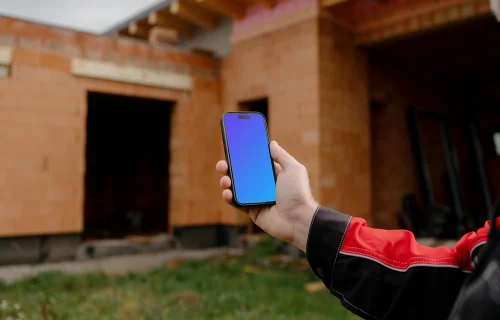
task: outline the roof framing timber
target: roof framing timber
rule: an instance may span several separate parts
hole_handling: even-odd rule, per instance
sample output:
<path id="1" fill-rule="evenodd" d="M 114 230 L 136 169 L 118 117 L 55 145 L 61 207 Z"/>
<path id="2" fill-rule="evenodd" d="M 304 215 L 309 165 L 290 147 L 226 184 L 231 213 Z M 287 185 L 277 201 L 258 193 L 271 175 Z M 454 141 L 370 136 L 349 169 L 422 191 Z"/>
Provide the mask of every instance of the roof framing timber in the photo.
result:
<path id="1" fill-rule="evenodd" d="M 197 6 L 195 2 L 182 0 L 175 0 L 170 6 L 170 13 L 188 21 L 201 27 L 208 29 L 214 29 L 217 24 L 217 17 L 212 13 L 198 5 Z"/>

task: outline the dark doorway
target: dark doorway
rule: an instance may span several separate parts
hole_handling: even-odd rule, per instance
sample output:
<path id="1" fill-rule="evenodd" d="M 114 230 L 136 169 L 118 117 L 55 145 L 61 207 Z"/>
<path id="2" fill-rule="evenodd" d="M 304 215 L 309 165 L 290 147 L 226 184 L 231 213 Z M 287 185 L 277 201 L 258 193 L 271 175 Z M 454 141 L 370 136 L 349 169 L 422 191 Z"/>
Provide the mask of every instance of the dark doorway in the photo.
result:
<path id="1" fill-rule="evenodd" d="M 269 129 L 268 104 L 268 98 L 261 98 L 259 99 L 251 100 L 240 102 L 239 107 L 239 111 L 248 112 L 259 112 L 265 116 L 268 126 L 268 131 Z M 263 233 L 263 230 L 261 229 L 250 220 L 248 227 L 248 233 Z"/>
<path id="2" fill-rule="evenodd" d="M 374 127 L 372 150 L 379 159 L 372 169 L 378 178 L 373 180 L 374 199 L 379 202 L 374 206 L 376 227 L 395 228 L 394 221 L 401 211 L 401 198 L 404 206 L 433 207 L 420 210 L 418 216 L 427 219 L 444 212 L 466 226 L 457 228 L 458 234 L 481 227 L 486 219 L 488 210 L 500 188 L 500 165 L 500 159 L 487 152 L 491 147 L 491 138 L 487 131 L 500 124 L 498 105 L 500 98 L 499 64 L 500 42 L 492 40 L 500 37 L 500 27 L 492 16 L 480 18 L 376 45 L 368 49 L 372 92 L 387 103 L 387 107 L 371 114 L 378 127 Z M 418 121 L 408 121 L 405 117 L 408 105 L 416 107 Z M 421 139 L 415 139 L 413 132 L 417 122 Z M 420 236 L 435 235 L 437 231 L 427 231 Z M 437 204 L 439 210 L 434 210 L 436 206 L 429 206 L 425 203 Z M 440 218 L 441 224 L 453 225 Z M 421 159 L 425 159 L 426 165 L 422 168 Z M 425 149 L 424 157 L 420 149 Z M 436 230 L 426 226 L 426 230 Z"/>
<path id="3" fill-rule="evenodd" d="M 267 120 L 269 126 L 268 109 L 268 99 L 266 98 L 260 98 L 262 99 L 258 99 L 241 102 L 239 105 L 240 109 L 240 111 L 244 111 L 259 112 L 263 114 Z"/>
<path id="4" fill-rule="evenodd" d="M 168 185 L 170 118 L 173 102 L 89 92 L 88 99 L 85 192 L 85 234 L 87 238 L 122 237 L 129 234 L 146 234 L 168 231 L 168 208 L 169 192 Z"/>

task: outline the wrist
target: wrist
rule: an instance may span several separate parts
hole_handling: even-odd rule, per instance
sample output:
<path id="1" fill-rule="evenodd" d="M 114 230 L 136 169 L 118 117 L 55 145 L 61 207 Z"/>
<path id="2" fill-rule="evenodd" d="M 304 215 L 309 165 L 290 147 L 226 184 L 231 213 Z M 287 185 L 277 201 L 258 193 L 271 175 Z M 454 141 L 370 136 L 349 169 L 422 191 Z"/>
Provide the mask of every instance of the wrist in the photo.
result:
<path id="1" fill-rule="evenodd" d="M 293 245 L 305 253 L 306 253 L 307 240 L 308 240 L 310 228 L 315 214 L 320 205 L 313 201 L 306 204 L 297 210 L 297 218 L 294 223 L 293 232 L 292 245 Z"/>

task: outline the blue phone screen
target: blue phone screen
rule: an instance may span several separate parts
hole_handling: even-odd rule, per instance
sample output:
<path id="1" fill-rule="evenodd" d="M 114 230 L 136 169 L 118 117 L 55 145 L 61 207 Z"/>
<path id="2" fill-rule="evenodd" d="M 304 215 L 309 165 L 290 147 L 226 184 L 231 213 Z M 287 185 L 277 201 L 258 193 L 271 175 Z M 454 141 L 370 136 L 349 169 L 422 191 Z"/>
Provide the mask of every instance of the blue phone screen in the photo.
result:
<path id="1" fill-rule="evenodd" d="M 227 151 L 229 155 L 235 193 L 234 197 L 239 204 L 251 204 L 271 202 L 276 201 L 276 187 L 268 143 L 265 120 L 261 114 L 249 113 L 236 114 L 236 113 L 225 114 L 223 119 L 227 144 Z"/>

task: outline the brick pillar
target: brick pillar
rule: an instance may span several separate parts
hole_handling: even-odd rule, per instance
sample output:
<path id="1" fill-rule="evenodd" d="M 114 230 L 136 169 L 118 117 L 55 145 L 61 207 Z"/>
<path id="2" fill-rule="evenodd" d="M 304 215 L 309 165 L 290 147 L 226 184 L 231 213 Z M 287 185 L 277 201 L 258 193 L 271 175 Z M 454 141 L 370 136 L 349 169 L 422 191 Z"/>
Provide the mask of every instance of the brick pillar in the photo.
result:
<path id="1" fill-rule="evenodd" d="M 267 97 L 269 104 L 268 118 L 271 139 L 278 141 L 285 149 L 308 168 L 314 190 L 319 190 L 319 125 L 318 58 L 318 27 L 316 17 L 297 23 L 232 45 L 231 53 L 222 63 L 221 77 L 222 85 L 222 103 L 225 111 L 238 111 L 238 103 L 243 101 Z M 235 214 L 227 205 L 223 205 L 221 221 L 227 224 L 244 224 L 247 219 L 240 213 Z"/>
<path id="2" fill-rule="evenodd" d="M 371 184 L 370 121 L 367 58 L 359 49 L 354 47 L 352 34 L 325 17 L 319 17 L 319 84 L 320 108 L 320 195 L 318 199 L 321 204 L 351 215 L 363 217 L 370 222 L 371 218 Z"/>
<path id="3" fill-rule="evenodd" d="M 265 97 L 269 98 L 269 121 L 271 138 L 276 140 L 291 154 L 307 167 L 315 198 L 323 205 L 370 220 L 371 212 L 370 123 L 367 60 L 363 53 L 354 47 L 352 35 L 315 11 L 317 7 L 311 6 L 311 12 L 298 21 L 286 16 L 273 20 L 274 25 L 280 25 L 272 30 L 267 29 L 260 34 L 248 32 L 242 36 L 233 35 L 238 41 L 232 45 L 230 55 L 221 63 L 222 107 L 227 111 L 238 111 L 238 102 Z M 227 224 L 245 224 L 245 217 L 223 204 L 221 220 Z"/>

